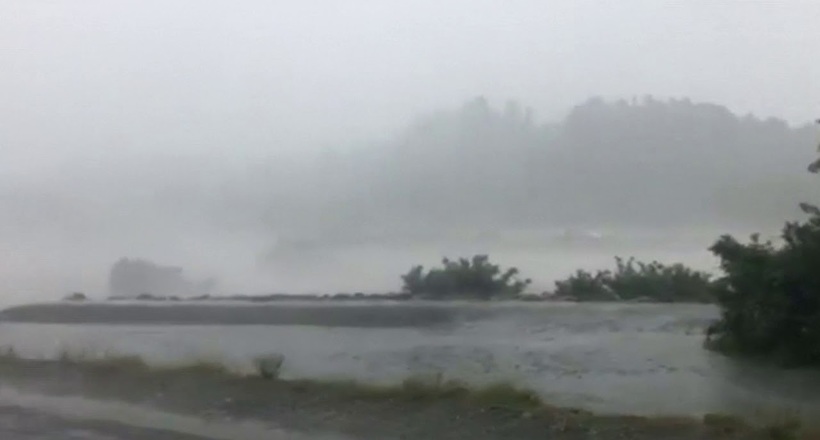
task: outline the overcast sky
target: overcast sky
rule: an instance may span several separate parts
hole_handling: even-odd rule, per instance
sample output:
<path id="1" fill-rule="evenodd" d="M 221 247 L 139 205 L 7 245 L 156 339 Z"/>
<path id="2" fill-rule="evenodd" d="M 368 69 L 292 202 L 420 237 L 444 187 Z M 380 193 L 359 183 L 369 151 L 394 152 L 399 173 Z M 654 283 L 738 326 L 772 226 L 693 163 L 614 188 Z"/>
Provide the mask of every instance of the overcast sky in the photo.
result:
<path id="1" fill-rule="evenodd" d="M 241 166 L 255 157 L 352 144 L 379 138 L 406 124 L 414 115 L 439 108 L 453 107 L 479 94 L 497 102 L 512 98 L 533 107 L 540 120 L 559 120 L 571 107 L 593 95 L 624 98 L 649 94 L 661 97 L 685 97 L 722 104 L 737 112 L 782 117 L 799 124 L 820 116 L 820 21 L 820 1 L 695 0 L 673 1 L 418 0 L 410 2 L 363 0 L 332 1 L 92 0 L 0 0 L 0 192 L 66 183 L 59 178 L 79 169 L 115 186 L 119 172 L 106 164 L 173 154 L 218 159 L 223 166 Z M 6 244 L 4 262 L 16 274 L 31 264 Z M 113 245 L 92 264 L 113 260 L 123 247 Z M 4 241 L 15 237 L 18 225 L 0 225 Z M 49 254 L 52 268 L 76 249 Z M 49 242 L 25 255 L 39 262 Z M 52 228 L 53 237 L 66 232 Z"/>
<path id="2" fill-rule="evenodd" d="M 6 160 L 13 156 L 18 170 L 72 156 L 129 149 L 198 152 L 229 149 L 232 156 L 281 148 L 304 148 L 370 138 L 402 124 L 418 112 L 454 105 L 477 94 L 500 100 L 512 98 L 533 106 L 543 120 L 559 118 L 574 104 L 592 95 L 627 97 L 635 95 L 684 96 L 727 105 L 734 110 L 804 122 L 820 114 L 820 56 L 820 1 L 668 1 L 420 0 L 408 2 L 361 0 L 336 1 L 0 0 L 0 124 L 0 143 Z"/>

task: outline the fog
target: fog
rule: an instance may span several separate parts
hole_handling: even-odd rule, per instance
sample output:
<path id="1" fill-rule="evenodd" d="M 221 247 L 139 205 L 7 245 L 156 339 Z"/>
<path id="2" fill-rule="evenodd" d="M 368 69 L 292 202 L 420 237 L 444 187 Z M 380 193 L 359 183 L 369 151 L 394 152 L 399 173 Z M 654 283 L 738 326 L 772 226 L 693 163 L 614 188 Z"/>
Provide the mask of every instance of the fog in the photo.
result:
<path id="1" fill-rule="evenodd" d="M 714 266 L 704 250 L 719 232 L 775 232 L 782 221 L 798 217 L 797 202 L 816 198 L 818 186 L 804 170 L 815 154 L 816 131 L 807 124 L 819 115 L 820 89 L 812 86 L 819 75 L 820 5 L 810 2 L 691 2 L 491 1 L 344 2 L 106 1 L 50 1 L 0 0 L 0 302 L 58 298 L 71 290 L 105 296 L 109 268 L 123 256 L 183 267 L 190 279 L 217 278 L 220 292 L 387 290 L 397 288 L 399 272 L 415 263 L 431 264 L 444 254 L 486 252 L 503 264 L 520 264 L 545 289 L 552 278 L 581 265 L 603 265 L 612 255 L 627 253 L 682 260 L 706 268 Z M 555 239 L 568 231 L 590 231 L 616 240 L 581 249 Z"/>

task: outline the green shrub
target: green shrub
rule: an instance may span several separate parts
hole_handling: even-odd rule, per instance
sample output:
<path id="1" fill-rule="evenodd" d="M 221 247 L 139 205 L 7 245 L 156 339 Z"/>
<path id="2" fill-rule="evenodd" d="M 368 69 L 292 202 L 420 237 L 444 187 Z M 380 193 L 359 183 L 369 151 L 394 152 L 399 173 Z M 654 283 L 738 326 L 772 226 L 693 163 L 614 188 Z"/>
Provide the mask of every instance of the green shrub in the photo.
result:
<path id="1" fill-rule="evenodd" d="M 721 267 L 725 275 L 716 282 L 717 300 L 721 308 L 721 318 L 707 331 L 707 346 L 725 352 L 767 357 L 793 365 L 820 365 L 820 269 L 820 213 L 807 209 L 812 216 L 803 223 L 786 223 L 781 234 L 782 244 L 776 245 L 769 241 L 762 242 L 756 234 L 748 243 L 742 243 L 727 235 L 720 238 L 710 249 L 721 261 Z"/>
<path id="2" fill-rule="evenodd" d="M 284 361 L 284 356 L 280 354 L 277 353 L 269 355 L 256 357 L 253 361 L 255 367 L 260 377 L 273 380 L 278 379 L 280 375 L 282 365 Z"/>
<path id="3" fill-rule="evenodd" d="M 500 296 L 519 296 L 532 281 L 528 279 L 522 280 L 518 278 L 519 270 L 514 267 L 503 270 L 499 265 L 491 264 L 487 255 L 475 255 L 471 259 L 460 258 L 456 261 L 452 261 L 447 258 L 442 259 L 442 268 L 434 268 L 425 273 L 422 266 L 415 266 L 406 274 L 402 276 L 404 292 L 414 296 L 422 296 L 431 298 L 464 297 L 483 299 L 488 299 Z"/>
<path id="4" fill-rule="evenodd" d="M 802 424 L 799 419 L 794 418 L 790 418 L 771 424 L 765 428 L 767 435 L 770 440 L 797 440 L 800 436 Z"/>
<path id="5" fill-rule="evenodd" d="M 710 275 L 687 267 L 681 264 L 666 265 L 656 261 L 646 263 L 630 258 L 626 260 L 616 256 L 616 270 L 600 270 L 594 273 L 580 270 L 566 279 L 557 281 L 555 292 L 557 296 L 583 301 L 598 301 L 643 300 L 657 302 L 707 302 L 712 300 Z"/>
<path id="6" fill-rule="evenodd" d="M 721 237 L 709 248 L 720 260 L 724 276 L 715 282 L 717 301 L 721 308 L 721 319 L 708 328 L 706 346 L 723 352 L 757 356 L 771 359 L 791 365 L 820 365 L 820 208 L 802 202 L 799 207 L 810 217 L 802 222 L 787 222 L 781 231 L 781 243 L 763 242 L 756 233 L 748 243 L 742 243 L 727 234 Z M 820 159 L 809 165 L 809 172 L 820 172 Z"/>
<path id="7" fill-rule="evenodd" d="M 509 408 L 526 409 L 535 409 L 544 405 L 539 395 L 533 391 L 516 387 L 510 384 L 502 382 L 488 385 L 475 390 L 472 397 L 475 401 L 486 405 L 501 406 Z"/>

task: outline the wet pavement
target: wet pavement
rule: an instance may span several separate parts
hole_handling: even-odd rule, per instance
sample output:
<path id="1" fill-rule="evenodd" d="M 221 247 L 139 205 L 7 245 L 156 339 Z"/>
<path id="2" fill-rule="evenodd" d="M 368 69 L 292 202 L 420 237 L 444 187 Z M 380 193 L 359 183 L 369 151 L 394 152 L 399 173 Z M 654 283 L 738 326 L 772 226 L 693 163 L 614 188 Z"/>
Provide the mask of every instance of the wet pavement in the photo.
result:
<path id="1" fill-rule="evenodd" d="M 7 440 L 201 440 L 205 438 L 182 433 L 132 426 L 114 422 L 70 419 L 47 413 L 21 407 L 2 405 L 0 409 L 0 439 Z"/>

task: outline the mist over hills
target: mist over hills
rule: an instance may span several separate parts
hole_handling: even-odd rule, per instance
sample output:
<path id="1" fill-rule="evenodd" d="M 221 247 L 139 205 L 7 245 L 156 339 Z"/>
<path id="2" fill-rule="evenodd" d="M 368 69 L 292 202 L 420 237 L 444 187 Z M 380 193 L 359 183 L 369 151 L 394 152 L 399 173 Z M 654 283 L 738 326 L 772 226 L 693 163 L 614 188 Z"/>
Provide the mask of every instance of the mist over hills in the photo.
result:
<path id="1" fill-rule="evenodd" d="M 178 224 L 205 232 L 244 232 L 332 237 L 431 234 L 464 229 L 493 230 L 516 228 L 572 227 L 611 228 L 772 227 L 799 214 L 797 203 L 814 198 L 816 190 L 805 166 L 814 158 L 816 136 L 811 126 L 794 127 L 778 119 L 735 115 L 724 107 L 681 99 L 661 100 L 649 98 L 609 101 L 594 98 L 573 108 L 562 122 L 538 122 L 530 109 L 513 101 L 498 107 L 479 97 L 455 108 L 421 116 L 387 139 L 353 147 L 344 140 L 318 154 L 276 150 L 262 155 L 233 157 L 229 146 L 221 153 L 185 154 L 113 154 L 67 164 L 43 178 L 10 178 L 0 186 L 0 197 L 11 213 L 2 226 L 21 233 L 36 233 L 59 217 L 61 230 L 82 234 L 105 234 L 113 224 L 143 223 L 157 231 L 162 224 Z"/>
<path id="2" fill-rule="evenodd" d="M 455 107 L 423 115 L 387 137 L 363 144 L 344 139 L 320 152 L 273 147 L 263 154 L 239 154 L 241 144 L 199 154 L 170 151 L 166 154 L 115 151 L 74 158 L 39 173 L 7 173 L 0 177 L 0 197 L 7 213 L 0 225 L 5 251 L 16 256 L 5 272 L 7 286 L 28 285 L 60 292 L 105 285 L 106 269 L 123 255 L 183 266 L 196 278 L 218 277 L 224 286 L 242 286 L 263 291 L 286 276 L 315 279 L 315 272 L 338 266 L 340 274 L 354 269 L 323 253 L 327 249 L 373 244 L 403 249 L 422 243 L 435 245 L 431 255 L 457 251 L 442 249 L 441 243 L 479 237 L 489 244 L 508 231 L 651 231 L 674 240 L 686 231 L 707 231 L 697 248 L 705 248 L 717 232 L 758 231 L 775 233 L 784 220 L 799 218 L 798 202 L 817 200 L 817 185 L 805 168 L 815 157 L 816 134 L 812 126 L 792 126 L 779 119 L 734 114 L 723 106 L 680 99 L 645 98 L 613 101 L 594 98 L 571 109 L 562 121 L 540 121 L 532 110 L 517 102 L 497 104 L 478 97 Z M 391 286 L 398 273 L 420 260 L 408 258 L 385 266 L 379 286 Z M 373 269 L 349 274 L 354 289 Z M 514 242 L 504 242 L 508 249 L 534 240 L 525 236 Z M 36 285 L 28 274 L 34 268 L 53 277 L 38 276 Z M 493 246 L 480 246 L 473 251 L 495 253 Z M 608 255 L 623 251 L 615 247 L 600 250 Z M 274 259 L 278 272 L 269 272 Z"/>
<path id="3" fill-rule="evenodd" d="M 578 227 L 599 228 L 766 228 L 798 215 L 797 203 L 817 194 L 806 168 L 814 154 L 815 136 L 811 127 L 793 127 L 779 119 L 737 115 L 718 105 L 679 100 L 660 100 L 649 97 L 627 101 L 590 100 L 573 108 L 564 120 L 556 123 L 536 122 L 531 110 L 513 101 L 498 108 L 480 97 L 452 110 L 438 112 L 419 119 L 389 140 L 378 145 L 328 152 L 283 174 L 257 175 L 257 186 L 272 188 L 266 197 L 269 223 L 276 229 L 319 233 L 327 237 L 370 234 L 456 231 L 463 228 L 494 230 L 510 228 Z"/>

